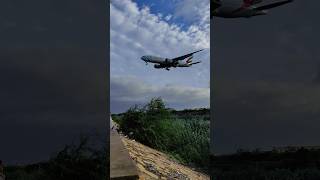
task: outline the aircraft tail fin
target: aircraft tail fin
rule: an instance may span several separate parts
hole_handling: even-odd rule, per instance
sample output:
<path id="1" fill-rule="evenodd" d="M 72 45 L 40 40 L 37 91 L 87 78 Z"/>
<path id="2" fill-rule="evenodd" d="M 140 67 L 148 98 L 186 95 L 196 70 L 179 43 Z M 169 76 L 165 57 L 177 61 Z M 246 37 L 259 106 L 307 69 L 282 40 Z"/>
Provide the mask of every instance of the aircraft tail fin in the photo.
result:
<path id="1" fill-rule="evenodd" d="M 186 63 L 190 64 L 191 62 L 192 64 L 192 60 L 193 56 L 189 57 L 186 61 Z"/>

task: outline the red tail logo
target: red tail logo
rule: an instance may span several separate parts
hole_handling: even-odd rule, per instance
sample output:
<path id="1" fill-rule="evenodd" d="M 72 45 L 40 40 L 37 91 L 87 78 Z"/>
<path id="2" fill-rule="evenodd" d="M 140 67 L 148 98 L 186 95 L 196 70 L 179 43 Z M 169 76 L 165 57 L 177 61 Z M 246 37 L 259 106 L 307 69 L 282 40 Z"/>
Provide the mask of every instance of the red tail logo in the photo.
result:
<path id="1" fill-rule="evenodd" d="M 243 3 L 242 8 L 246 8 L 252 6 L 254 2 L 254 0 L 243 0 Z"/>

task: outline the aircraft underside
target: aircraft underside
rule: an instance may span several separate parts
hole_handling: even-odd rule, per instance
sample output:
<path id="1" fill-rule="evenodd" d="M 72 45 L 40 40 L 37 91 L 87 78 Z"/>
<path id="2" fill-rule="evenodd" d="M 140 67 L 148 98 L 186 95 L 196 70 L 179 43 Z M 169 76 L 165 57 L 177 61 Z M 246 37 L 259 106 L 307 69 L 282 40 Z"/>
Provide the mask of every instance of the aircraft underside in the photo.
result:
<path id="1" fill-rule="evenodd" d="M 176 68 L 178 66 L 169 64 L 168 65 L 164 64 L 156 64 L 155 63 L 154 68 L 159 69 L 163 69 L 164 68 L 169 71 L 171 67 L 172 67 Z"/>
<path id="2" fill-rule="evenodd" d="M 265 2 L 263 5 L 263 0 L 211 0 L 211 18 L 214 16 L 218 17 L 229 18 L 233 18 L 246 17 L 246 18 L 254 16 L 265 15 L 267 14 L 267 9 L 271 9 L 294 1 L 292 0 L 279 0 L 279 1 L 266 4 Z"/>

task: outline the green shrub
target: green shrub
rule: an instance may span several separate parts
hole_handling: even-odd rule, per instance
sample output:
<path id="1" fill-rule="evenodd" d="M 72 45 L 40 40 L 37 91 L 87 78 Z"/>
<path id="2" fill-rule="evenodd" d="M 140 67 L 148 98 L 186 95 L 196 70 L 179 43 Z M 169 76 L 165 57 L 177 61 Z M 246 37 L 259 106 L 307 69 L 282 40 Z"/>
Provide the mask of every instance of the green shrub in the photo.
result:
<path id="1" fill-rule="evenodd" d="M 65 148 L 59 152 L 48 161 L 24 166 L 11 166 L 5 167 L 6 179 L 11 180 L 89 180 L 103 180 L 108 177 L 109 167 L 107 162 L 109 162 L 109 156 L 107 156 L 107 150 L 106 146 L 102 148 L 94 145 L 90 144 L 88 138 L 81 136 L 79 144 L 73 144 L 65 146 Z"/>
<path id="2" fill-rule="evenodd" d="M 174 157 L 181 162 L 191 165 L 195 165 L 199 167 L 207 167 L 209 163 L 209 121 L 199 116 L 183 116 L 175 116 L 171 114 L 176 111 L 166 108 L 165 104 L 161 98 L 154 98 L 144 106 L 140 107 L 136 105 L 132 107 L 126 112 L 121 115 L 117 120 L 121 132 L 131 138 L 151 147 L 167 153 Z"/>

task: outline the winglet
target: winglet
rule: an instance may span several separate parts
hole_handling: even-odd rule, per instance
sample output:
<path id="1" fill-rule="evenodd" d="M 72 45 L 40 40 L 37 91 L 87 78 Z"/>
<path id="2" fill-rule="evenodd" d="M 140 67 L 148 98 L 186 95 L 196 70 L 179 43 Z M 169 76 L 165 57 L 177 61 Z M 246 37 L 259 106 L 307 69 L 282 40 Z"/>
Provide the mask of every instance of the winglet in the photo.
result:
<path id="1" fill-rule="evenodd" d="M 204 50 L 205 49 L 201 49 L 195 52 L 193 53 L 196 53 Z"/>

